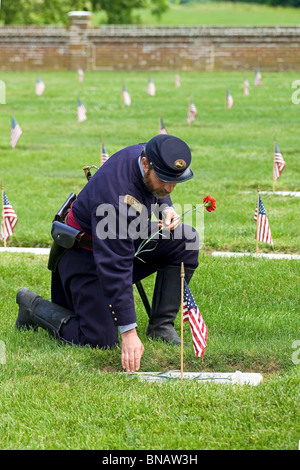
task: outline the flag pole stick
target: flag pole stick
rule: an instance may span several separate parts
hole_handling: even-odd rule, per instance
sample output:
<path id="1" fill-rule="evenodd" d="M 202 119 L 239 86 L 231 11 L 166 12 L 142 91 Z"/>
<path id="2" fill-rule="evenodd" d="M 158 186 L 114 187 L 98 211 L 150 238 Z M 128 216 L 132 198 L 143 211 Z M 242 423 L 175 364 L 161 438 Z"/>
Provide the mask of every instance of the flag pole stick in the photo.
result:
<path id="1" fill-rule="evenodd" d="M 259 194 L 260 188 L 258 183 L 257 192 L 257 217 L 256 234 L 256 257 L 258 253 L 258 236 L 259 220 Z"/>
<path id="2" fill-rule="evenodd" d="M 183 380 L 183 300 L 184 282 L 184 265 L 185 264 L 181 263 L 181 380 Z"/>
<path id="3" fill-rule="evenodd" d="M 276 140 L 276 134 L 274 137 L 274 145 L 273 162 L 273 193 L 275 190 L 275 156 Z"/>
<path id="4" fill-rule="evenodd" d="M 3 226 L 3 230 L 4 244 L 5 249 L 6 247 L 6 236 L 5 229 L 4 212 L 4 185 L 2 180 L 2 212 Z"/>

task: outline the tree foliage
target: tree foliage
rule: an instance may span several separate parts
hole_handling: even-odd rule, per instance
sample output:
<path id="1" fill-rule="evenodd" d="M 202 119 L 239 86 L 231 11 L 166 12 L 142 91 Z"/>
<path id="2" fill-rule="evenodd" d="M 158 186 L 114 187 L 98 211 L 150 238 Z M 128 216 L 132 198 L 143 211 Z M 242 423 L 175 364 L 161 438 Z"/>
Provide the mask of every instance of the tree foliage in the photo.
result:
<path id="1" fill-rule="evenodd" d="M 137 20 L 137 15 L 133 12 L 142 8 L 150 8 L 151 12 L 159 18 L 169 7 L 169 0 L 71 0 L 2 0 L 2 6 L 0 12 L 0 17 L 4 24 L 66 24 L 68 20 L 67 13 L 73 10 L 84 10 L 91 11 L 102 10 L 106 12 L 107 18 L 107 22 L 112 24 L 125 23 L 130 24 Z"/>
<path id="2" fill-rule="evenodd" d="M 168 10 L 169 6 L 169 0 L 113 0 L 115 1 L 107 0 L 91 0 L 92 6 L 93 11 L 100 10 L 105 10 L 107 17 L 107 23 L 112 24 L 130 24 L 136 22 L 138 22 L 139 18 L 137 14 L 133 11 L 144 8 L 150 8 L 152 14 L 159 18 L 160 18 L 162 14 Z"/>
<path id="3" fill-rule="evenodd" d="M 6 0 L 2 0 L 0 14 L 4 24 L 64 24 L 68 22 L 67 12 L 74 10 L 88 10 L 91 2 L 84 0 Z"/>

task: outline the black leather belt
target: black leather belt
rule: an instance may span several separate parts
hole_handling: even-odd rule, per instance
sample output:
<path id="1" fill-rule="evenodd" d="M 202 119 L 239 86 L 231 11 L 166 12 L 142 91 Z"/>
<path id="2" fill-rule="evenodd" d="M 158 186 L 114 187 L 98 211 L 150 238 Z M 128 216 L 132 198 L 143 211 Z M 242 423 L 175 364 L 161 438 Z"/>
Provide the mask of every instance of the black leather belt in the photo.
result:
<path id="1" fill-rule="evenodd" d="M 88 250 L 92 252 L 93 248 L 92 238 L 89 237 L 85 234 L 81 235 L 83 236 L 78 237 L 78 238 L 75 243 L 75 245 Z"/>

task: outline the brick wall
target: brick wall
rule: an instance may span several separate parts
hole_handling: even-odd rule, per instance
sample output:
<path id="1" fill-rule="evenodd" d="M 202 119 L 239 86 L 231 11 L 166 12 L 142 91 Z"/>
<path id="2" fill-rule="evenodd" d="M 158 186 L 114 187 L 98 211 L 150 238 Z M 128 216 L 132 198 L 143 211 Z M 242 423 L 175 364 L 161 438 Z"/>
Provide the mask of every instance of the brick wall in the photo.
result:
<path id="1" fill-rule="evenodd" d="M 234 28 L 214 27 L 171 27 L 167 28 L 127 27 L 106 26 L 99 29 L 94 29 L 89 32 L 89 40 L 92 45 L 91 58 L 92 67 L 96 69 L 118 69 L 129 70 L 133 69 L 146 70 L 231 70 L 252 69 L 258 67 L 262 70 L 300 70 L 300 27 L 288 27 L 284 28 L 272 27 L 261 28 L 257 27 Z"/>
<path id="2" fill-rule="evenodd" d="M 168 27 L 112 26 L 90 27 L 90 14 L 81 15 L 77 13 L 74 16 L 70 15 L 70 24 L 67 28 L 48 26 L 41 27 L 35 26 L 19 27 L 5 26 L 0 28 L 0 70 L 71 70 L 81 67 L 85 70 L 190 70 L 251 70 L 258 68 L 263 71 L 300 70 L 300 26 L 288 27 Z"/>
<path id="3" fill-rule="evenodd" d="M 48 69 L 53 70 L 68 69 L 70 66 L 69 47 L 70 40 L 68 31 L 64 28 L 44 27 L 30 27 L 0 27 L 0 66 L 1 70 L 37 70 Z"/>

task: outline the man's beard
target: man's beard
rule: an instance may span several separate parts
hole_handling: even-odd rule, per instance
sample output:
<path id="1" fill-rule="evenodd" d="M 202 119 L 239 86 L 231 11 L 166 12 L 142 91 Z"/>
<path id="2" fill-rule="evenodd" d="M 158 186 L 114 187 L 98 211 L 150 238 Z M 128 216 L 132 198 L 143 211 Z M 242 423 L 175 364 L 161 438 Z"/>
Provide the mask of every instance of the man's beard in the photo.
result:
<path id="1" fill-rule="evenodd" d="M 144 181 L 147 188 L 155 197 L 160 199 L 165 197 L 170 194 L 164 189 L 165 188 L 154 189 L 153 184 L 150 177 L 150 171 L 155 171 L 153 170 L 147 170 L 145 174 L 144 175 Z"/>

